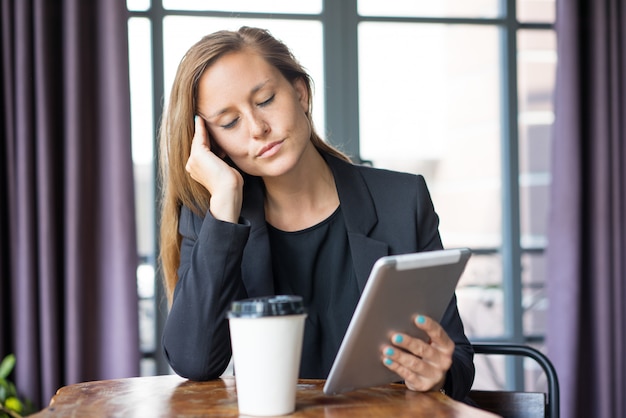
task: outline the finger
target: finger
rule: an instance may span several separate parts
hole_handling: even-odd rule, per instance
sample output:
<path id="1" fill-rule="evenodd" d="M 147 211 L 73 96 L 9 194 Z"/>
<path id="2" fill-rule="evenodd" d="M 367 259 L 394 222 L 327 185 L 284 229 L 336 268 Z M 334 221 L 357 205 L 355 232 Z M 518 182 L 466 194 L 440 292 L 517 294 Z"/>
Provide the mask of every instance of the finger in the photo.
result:
<path id="1" fill-rule="evenodd" d="M 401 367 L 406 368 L 409 372 L 427 377 L 436 377 L 438 373 L 439 367 L 437 367 L 429 361 L 413 354 L 397 348 L 398 347 L 386 346 L 383 352 L 384 361 L 387 359 L 396 363 Z M 389 364 L 389 361 L 385 362 Z"/>
<path id="2" fill-rule="evenodd" d="M 429 364 L 414 356 L 400 352 L 401 351 L 388 346 L 382 359 L 384 366 L 396 373 L 399 377 L 403 379 L 406 385 L 410 390 L 419 391 L 426 391 L 431 390 L 440 378 L 440 373 Z M 394 351 L 392 354 L 389 349 Z"/>
<path id="3" fill-rule="evenodd" d="M 194 115 L 194 136 L 192 142 L 199 143 L 208 147 L 209 147 L 206 128 L 204 121 L 199 115 Z"/>
<path id="4" fill-rule="evenodd" d="M 382 359 L 384 365 L 402 378 L 409 389 L 419 391 L 426 391 L 441 387 L 445 379 L 446 374 L 452 363 L 451 358 L 441 357 L 441 363 L 433 362 L 418 357 L 394 346 L 387 346 L 383 348 Z"/>
<path id="5" fill-rule="evenodd" d="M 185 167 L 187 172 L 192 175 L 192 178 L 196 179 L 197 171 L 203 164 L 202 162 L 211 151 L 207 139 L 207 134 L 205 125 L 203 119 L 198 115 L 194 115 L 194 134 L 191 145 L 190 154 Z"/>
<path id="6" fill-rule="evenodd" d="M 445 353 L 451 353 L 454 349 L 454 343 L 440 324 L 429 317 L 424 315 L 417 315 L 414 322 L 417 327 L 422 330 L 428 335 L 430 344 L 436 348 L 441 350 Z"/>
<path id="7" fill-rule="evenodd" d="M 200 116 L 196 115 L 194 119 L 195 127 L 195 131 L 194 138 L 192 144 L 192 148 L 194 142 L 198 143 L 203 146 L 206 150 L 210 151 L 216 155 L 221 159 L 224 159 L 227 155 L 225 151 L 219 146 L 215 140 L 211 138 L 211 134 L 205 123 L 204 119 Z"/>
<path id="8" fill-rule="evenodd" d="M 427 359 L 435 355 L 435 348 L 428 343 L 419 338 L 412 337 L 406 334 L 397 333 L 392 336 L 391 341 L 395 346 L 399 347 L 417 357 Z"/>
<path id="9" fill-rule="evenodd" d="M 416 357 L 434 366 L 437 370 L 446 371 L 451 367 L 452 361 L 452 357 L 454 350 L 454 343 L 450 340 L 452 347 L 443 349 L 430 343 L 428 343 L 419 338 L 415 338 L 405 334 L 397 333 L 392 336 L 392 342 L 395 346 L 400 348 L 412 357 Z M 408 360 L 401 362 L 411 369 L 412 367 L 411 362 Z M 412 369 L 417 372 L 417 369 Z"/>

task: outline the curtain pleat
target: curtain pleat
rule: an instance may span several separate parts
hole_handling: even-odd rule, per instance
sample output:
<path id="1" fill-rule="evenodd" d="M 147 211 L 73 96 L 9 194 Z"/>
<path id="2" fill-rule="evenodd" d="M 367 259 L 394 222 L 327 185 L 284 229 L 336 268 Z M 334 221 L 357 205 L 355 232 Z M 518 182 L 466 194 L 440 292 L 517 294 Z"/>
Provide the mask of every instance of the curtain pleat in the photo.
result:
<path id="1" fill-rule="evenodd" d="M 0 292 L 0 356 L 13 351 L 18 358 L 14 376 L 19 390 L 39 406 L 45 405 L 60 386 L 82 381 L 134 376 L 139 375 L 138 308 L 136 285 L 137 251 L 136 247 L 133 179 L 130 134 L 130 105 L 128 71 L 127 13 L 124 2 L 103 0 L 19 0 L 0 0 L 2 9 L 2 107 L 1 122 L 3 170 L 0 207 Z"/>
<path id="2" fill-rule="evenodd" d="M 557 70 L 555 136 L 553 151 L 551 214 L 548 252 L 548 293 L 550 302 L 547 335 L 548 353 L 555 363 L 561 384 L 561 410 L 564 417 L 608 417 L 626 416 L 626 365 L 624 358 L 626 335 L 626 311 L 624 307 L 626 274 L 626 171 L 624 167 L 626 151 L 626 10 L 622 0 L 557 0 L 557 52 L 559 60 Z"/>

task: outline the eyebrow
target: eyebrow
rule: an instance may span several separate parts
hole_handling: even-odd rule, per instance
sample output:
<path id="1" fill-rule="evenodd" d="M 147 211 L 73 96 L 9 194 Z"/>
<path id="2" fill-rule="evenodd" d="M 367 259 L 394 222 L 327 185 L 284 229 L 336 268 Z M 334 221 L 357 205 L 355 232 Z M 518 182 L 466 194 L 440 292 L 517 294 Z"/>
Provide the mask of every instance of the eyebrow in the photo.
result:
<path id="1" fill-rule="evenodd" d="M 250 94 L 253 95 L 257 93 L 260 90 L 267 84 L 270 82 L 270 79 L 266 79 L 268 80 L 263 81 L 255 86 L 251 89 Z M 211 119 L 223 114 L 227 112 L 229 108 L 224 108 L 220 110 L 209 116 L 207 119 Z"/>

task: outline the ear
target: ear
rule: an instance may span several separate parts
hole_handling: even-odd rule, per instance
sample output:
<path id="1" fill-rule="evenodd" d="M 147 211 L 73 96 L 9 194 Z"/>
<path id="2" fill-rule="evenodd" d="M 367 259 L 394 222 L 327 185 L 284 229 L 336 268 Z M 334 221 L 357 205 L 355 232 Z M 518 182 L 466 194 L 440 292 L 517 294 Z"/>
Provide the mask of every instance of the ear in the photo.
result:
<path id="1" fill-rule="evenodd" d="M 294 80 L 293 85 L 297 95 L 298 100 L 304 112 L 307 113 L 309 112 L 309 97 L 308 92 L 305 81 L 300 77 Z"/>

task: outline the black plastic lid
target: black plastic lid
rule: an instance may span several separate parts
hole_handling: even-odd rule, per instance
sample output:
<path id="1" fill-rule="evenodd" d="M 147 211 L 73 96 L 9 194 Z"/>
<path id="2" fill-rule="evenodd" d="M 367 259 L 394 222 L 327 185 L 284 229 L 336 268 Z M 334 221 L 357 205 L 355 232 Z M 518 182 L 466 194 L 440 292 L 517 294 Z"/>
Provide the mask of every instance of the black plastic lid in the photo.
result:
<path id="1" fill-rule="evenodd" d="M 230 311 L 228 313 L 228 318 L 245 318 L 275 316 L 292 315 L 304 314 L 306 312 L 302 301 L 302 297 L 293 295 L 277 295 L 258 298 L 253 298 L 232 302 Z"/>

